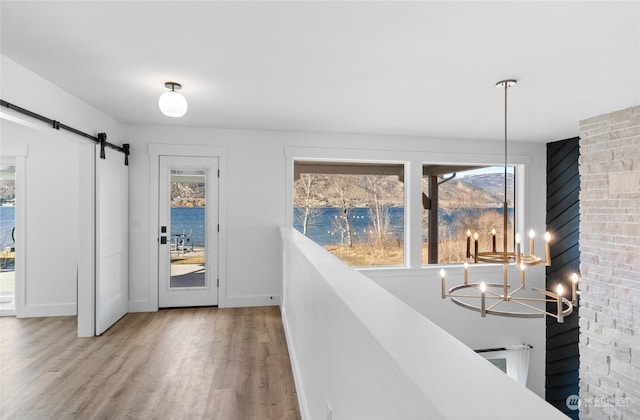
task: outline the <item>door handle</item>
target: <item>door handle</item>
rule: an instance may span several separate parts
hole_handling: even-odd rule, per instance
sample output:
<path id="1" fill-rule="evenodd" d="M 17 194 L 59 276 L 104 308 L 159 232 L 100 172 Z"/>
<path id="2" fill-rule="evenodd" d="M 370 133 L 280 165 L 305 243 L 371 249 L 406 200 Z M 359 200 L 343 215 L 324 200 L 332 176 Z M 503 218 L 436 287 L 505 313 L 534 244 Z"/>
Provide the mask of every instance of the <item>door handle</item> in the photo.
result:
<path id="1" fill-rule="evenodd" d="M 160 244 L 167 244 L 167 239 L 166 235 L 162 235 L 164 236 L 160 236 Z M 161 234 L 165 234 L 167 231 L 167 227 L 165 226 L 161 226 L 160 229 Z"/>

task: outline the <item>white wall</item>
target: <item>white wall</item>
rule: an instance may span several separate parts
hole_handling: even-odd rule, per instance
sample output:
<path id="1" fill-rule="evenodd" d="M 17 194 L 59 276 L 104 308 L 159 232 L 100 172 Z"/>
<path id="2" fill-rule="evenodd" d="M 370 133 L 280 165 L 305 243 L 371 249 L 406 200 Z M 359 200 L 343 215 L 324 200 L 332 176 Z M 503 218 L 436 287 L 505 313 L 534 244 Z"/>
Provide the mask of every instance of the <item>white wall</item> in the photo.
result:
<path id="1" fill-rule="evenodd" d="M 55 130 L 40 122 L 7 109 L 2 109 L 0 121 L 0 153 L 10 145 L 27 146 L 24 178 L 27 197 L 23 197 L 26 220 L 24 270 L 22 277 L 23 296 L 18 296 L 18 316 L 76 315 L 77 290 L 83 291 L 93 276 L 92 257 L 92 221 L 93 167 L 93 152 L 93 143 L 70 133 Z M 91 134 L 107 132 L 111 143 L 121 144 L 123 140 L 121 125 L 109 117 L 8 58 L 1 56 L 1 96 L 3 100 Z"/>
<path id="2" fill-rule="evenodd" d="M 222 172 L 220 193 L 224 198 L 226 208 L 221 209 L 221 217 L 226 221 L 222 225 L 227 241 L 224 253 L 226 269 L 221 274 L 220 306 L 266 305 L 277 304 L 281 293 L 281 272 L 280 251 L 277 247 L 277 227 L 291 222 L 292 158 L 298 156 L 312 157 L 322 152 L 322 157 L 367 159 L 382 156 L 403 161 L 434 158 L 456 162 L 465 161 L 472 163 L 485 162 L 500 163 L 502 147 L 500 142 L 479 145 L 472 141 L 464 141 L 356 135 L 173 127 L 131 126 L 126 129 L 131 139 L 132 153 L 130 159 L 130 245 L 131 311 L 152 311 L 157 309 L 157 279 L 153 271 L 157 260 L 157 226 L 150 226 L 158 209 L 150 198 L 152 189 L 157 189 L 157 174 L 150 174 L 150 156 L 147 151 L 150 144 L 167 144 L 217 146 L 229 152 L 223 163 L 226 169 Z M 531 163 L 535 176 L 544 183 L 544 144 L 519 143 L 511 146 L 512 153 Z M 534 202 L 530 219 L 534 228 L 544 231 L 544 187 L 536 189 L 532 189 L 534 200 L 542 204 L 542 212 Z M 489 151 L 494 145 L 496 152 Z"/>
<path id="3" fill-rule="evenodd" d="M 542 419 L 565 418 L 562 413 L 497 369 L 435 324 L 356 271 L 350 268 L 297 231 L 286 227 L 282 230 L 285 267 L 282 312 L 303 418 L 314 419 L 330 418 L 335 419 Z"/>
<path id="4" fill-rule="evenodd" d="M 135 311 L 157 311 L 157 278 L 156 274 L 158 227 L 152 224 L 157 217 L 157 203 L 150 200 L 153 190 L 157 190 L 157 174 L 150 173 L 151 157 L 148 153 L 148 144 L 165 144 L 220 146 L 229 156 L 221 158 L 220 196 L 227 208 L 220 208 L 221 230 L 227 240 L 222 253 L 224 260 L 220 265 L 224 269 L 220 274 L 221 286 L 219 300 L 220 306 L 279 305 L 281 275 L 280 252 L 278 245 L 278 227 L 284 223 L 284 161 L 281 135 L 267 132 L 232 131 L 175 127 L 130 127 L 128 131 L 132 139 L 130 162 L 130 279 L 130 310 Z"/>
<path id="5" fill-rule="evenodd" d="M 4 56 L 2 60 L 2 99 L 91 133 L 106 131 L 112 143 L 131 142 L 130 175 L 130 311 L 157 311 L 157 278 L 152 275 L 156 255 L 157 226 L 150 226 L 151 215 L 158 210 L 149 200 L 151 188 L 158 188 L 150 171 L 150 158 L 146 150 L 149 144 L 167 144 L 221 146 L 228 150 L 220 187 L 227 206 L 221 209 L 222 227 L 227 239 L 221 276 L 220 306 L 267 305 L 280 303 L 282 267 L 278 228 L 290 221 L 291 158 L 297 156 L 344 158 L 371 158 L 382 155 L 405 161 L 431 160 L 474 163 L 483 162 L 501 163 L 502 142 L 480 144 L 470 140 L 450 140 L 381 136 L 168 127 L 123 126 Z M 45 256 L 28 251 L 28 266 L 60 267 L 54 252 L 64 253 L 65 266 L 58 275 L 31 275 L 26 281 L 33 286 L 33 296 L 27 296 L 27 302 L 52 307 L 38 313 L 44 315 L 60 314 L 53 307 L 64 308 L 63 313 L 72 313 L 76 287 L 73 260 L 83 279 L 92 263 L 89 250 L 90 208 L 84 199 L 91 191 L 86 162 L 91 143 L 72 136 L 65 140 L 57 140 L 61 133 L 43 127 L 42 132 L 46 139 L 67 142 L 70 146 L 54 150 L 48 145 L 33 142 L 29 166 L 37 177 L 48 177 L 43 186 L 56 180 L 40 169 L 55 160 L 67 178 L 77 177 L 78 181 L 73 194 L 64 201 L 71 207 L 67 213 L 78 216 L 76 224 L 71 222 L 76 247 L 60 247 L 61 235 L 56 232 L 44 231 L 36 233 Z M 492 346 L 522 341 L 535 345 L 529 387 L 540 393 L 543 345 L 535 338 L 544 335 L 544 325 L 521 322 L 504 329 L 497 327 L 492 330 L 491 340 L 480 340 L 478 322 L 458 323 L 454 320 L 461 309 L 448 303 L 439 311 L 430 311 L 431 294 L 427 290 L 423 301 L 420 291 L 432 286 L 424 283 L 424 278 L 434 278 L 437 267 L 421 270 L 379 271 L 367 274 L 429 317 L 444 316 L 439 321 L 459 339 L 471 346 Z M 524 218 L 526 225 L 542 232 L 544 224 L 544 144 L 516 143 L 510 145 L 510 154 L 527 157 L 530 161 L 529 174 L 524 185 L 527 197 Z M 46 218 L 53 199 L 33 206 L 32 218 Z M 412 171 L 414 178 L 420 171 L 414 163 Z M 3 119 L 3 133 L 8 123 Z"/>

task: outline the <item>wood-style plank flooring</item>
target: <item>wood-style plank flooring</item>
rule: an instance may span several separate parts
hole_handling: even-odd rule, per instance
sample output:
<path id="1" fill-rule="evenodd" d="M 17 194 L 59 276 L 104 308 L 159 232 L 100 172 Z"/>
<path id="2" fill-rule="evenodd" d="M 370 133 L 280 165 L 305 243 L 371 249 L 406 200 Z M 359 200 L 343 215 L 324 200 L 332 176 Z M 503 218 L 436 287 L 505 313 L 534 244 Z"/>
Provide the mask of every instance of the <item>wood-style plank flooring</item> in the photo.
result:
<path id="1" fill-rule="evenodd" d="M 31 419 L 233 419 L 299 419 L 300 415 L 280 314 L 278 306 L 254 308 L 197 308 L 164 310 L 154 313 L 129 313 L 101 337 L 76 338 L 76 317 L 35 318 L 29 319 L 0 318 L 0 418 Z"/>

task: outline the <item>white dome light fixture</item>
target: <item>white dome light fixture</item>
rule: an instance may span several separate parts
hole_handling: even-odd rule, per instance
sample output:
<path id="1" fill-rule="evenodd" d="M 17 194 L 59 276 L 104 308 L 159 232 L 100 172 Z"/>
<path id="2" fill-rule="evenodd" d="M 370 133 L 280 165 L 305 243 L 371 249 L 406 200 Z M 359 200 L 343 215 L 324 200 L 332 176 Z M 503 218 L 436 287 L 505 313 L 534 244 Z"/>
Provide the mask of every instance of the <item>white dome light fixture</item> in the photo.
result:
<path id="1" fill-rule="evenodd" d="M 174 82 L 166 82 L 164 86 L 172 91 L 165 92 L 161 95 L 158 102 L 161 112 L 165 115 L 171 117 L 181 117 L 186 113 L 188 105 L 186 100 L 183 95 L 175 91 L 181 89 L 181 84 Z"/>

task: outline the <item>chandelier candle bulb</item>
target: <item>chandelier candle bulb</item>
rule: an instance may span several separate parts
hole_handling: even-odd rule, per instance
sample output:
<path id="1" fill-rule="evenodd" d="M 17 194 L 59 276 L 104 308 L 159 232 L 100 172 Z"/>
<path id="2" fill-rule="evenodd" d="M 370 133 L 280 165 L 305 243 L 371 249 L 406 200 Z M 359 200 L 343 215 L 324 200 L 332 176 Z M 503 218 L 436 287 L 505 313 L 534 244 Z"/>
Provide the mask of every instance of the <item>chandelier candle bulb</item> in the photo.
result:
<path id="1" fill-rule="evenodd" d="M 480 284 L 481 298 L 481 317 L 486 317 L 486 286 L 485 282 L 481 282 Z"/>
<path id="2" fill-rule="evenodd" d="M 470 258 L 470 247 L 471 235 L 471 231 L 469 230 L 467 230 L 466 235 L 467 233 L 466 251 L 466 258 Z"/>
<path id="3" fill-rule="evenodd" d="M 551 266 L 550 251 L 550 244 L 551 236 L 549 232 L 546 232 L 544 236 L 545 240 L 545 265 L 547 266 Z"/>
<path id="4" fill-rule="evenodd" d="M 479 248 L 478 241 L 479 235 L 476 231 L 476 233 L 474 233 L 474 262 L 477 263 L 478 263 L 478 253 Z"/>
<path id="5" fill-rule="evenodd" d="M 557 319 L 558 323 L 563 323 L 563 302 L 562 300 L 563 288 L 561 284 L 558 284 L 557 289 L 556 287 L 557 297 Z"/>
<path id="6" fill-rule="evenodd" d="M 529 231 L 530 243 L 530 247 L 529 254 L 531 257 L 535 256 L 534 245 L 535 231 L 534 233 L 533 229 Z"/>
<path id="7" fill-rule="evenodd" d="M 492 252 L 494 253 L 498 252 L 496 250 L 496 229 L 492 229 L 491 231 L 492 235 Z"/>
<path id="8" fill-rule="evenodd" d="M 519 266 L 520 266 L 521 260 L 521 249 L 520 238 L 520 234 L 516 233 L 515 237 L 516 245 L 516 265 Z"/>
<path id="9" fill-rule="evenodd" d="M 446 297 L 446 286 L 445 271 L 446 270 L 442 269 L 440 271 L 442 294 L 442 299 L 445 299 Z"/>
<path id="10" fill-rule="evenodd" d="M 521 272 L 521 285 L 522 289 L 525 289 L 525 265 L 523 264 L 521 264 L 519 268 L 520 268 Z"/>
<path id="11" fill-rule="evenodd" d="M 507 299 L 509 295 L 509 286 L 510 288 L 508 281 L 508 264 L 502 264 L 503 266 L 503 294 L 502 299 Z"/>
<path id="12" fill-rule="evenodd" d="M 467 285 L 469 281 L 469 266 L 468 262 L 465 262 L 464 265 L 464 284 Z"/>
<path id="13" fill-rule="evenodd" d="M 571 277 L 572 283 L 571 281 L 572 287 L 572 303 L 575 305 L 577 302 L 577 293 L 578 275 L 574 272 Z"/>

